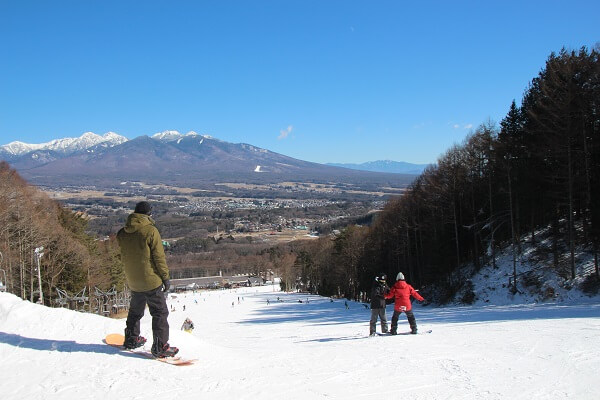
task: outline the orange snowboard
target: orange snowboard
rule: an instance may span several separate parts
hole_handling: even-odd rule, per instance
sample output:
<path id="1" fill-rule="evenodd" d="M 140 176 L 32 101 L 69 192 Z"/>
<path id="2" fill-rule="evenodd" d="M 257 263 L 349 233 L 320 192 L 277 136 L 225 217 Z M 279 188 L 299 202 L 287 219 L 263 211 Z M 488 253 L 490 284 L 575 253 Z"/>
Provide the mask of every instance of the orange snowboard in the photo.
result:
<path id="1" fill-rule="evenodd" d="M 106 336 L 104 340 L 106 344 L 120 349 L 126 351 L 148 358 L 152 359 L 169 364 L 173 365 L 182 366 L 195 364 L 194 363 L 198 360 L 194 359 L 185 359 L 178 356 L 172 357 L 159 358 L 155 357 L 149 352 L 141 348 L 132 350 L 123 348 L 124 340 L 124 335 L 115 333 Z"/>

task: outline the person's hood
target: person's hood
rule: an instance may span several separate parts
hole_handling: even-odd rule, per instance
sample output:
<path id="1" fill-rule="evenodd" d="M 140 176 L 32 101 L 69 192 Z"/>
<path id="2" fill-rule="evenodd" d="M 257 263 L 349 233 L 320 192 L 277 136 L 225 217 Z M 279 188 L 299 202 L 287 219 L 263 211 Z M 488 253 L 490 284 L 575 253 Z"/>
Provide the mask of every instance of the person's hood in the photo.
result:
<path id="1" fill-rule="evenodd" d="M 124 230 L 127 233 L 133 233 L 145 226 L 154 225 L 154 220 L 149 216 L 144 214 L 136 213 L 131 213 L 128 217 Z"/>
<path id="2" fill-rule="evenodd" d="M 396 282 L 394 286 L 395 286 L 402 289 L 407 287 L 408 285 L 405 280 L 400 280 Z"/>

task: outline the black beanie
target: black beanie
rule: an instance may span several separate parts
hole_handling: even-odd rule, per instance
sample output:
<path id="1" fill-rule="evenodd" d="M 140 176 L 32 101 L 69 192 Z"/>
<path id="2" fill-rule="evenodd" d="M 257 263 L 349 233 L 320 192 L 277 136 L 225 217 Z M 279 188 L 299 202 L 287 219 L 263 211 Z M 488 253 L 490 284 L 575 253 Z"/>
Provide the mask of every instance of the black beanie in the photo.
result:
<path id="1" fill-rule="evenodd" d="M 134 212 L 137 213 L 143 214 L 150 215 L 152 210 L 152 206 L 146 201 L 142 201 L 138 203 L 137 202 Z"/>

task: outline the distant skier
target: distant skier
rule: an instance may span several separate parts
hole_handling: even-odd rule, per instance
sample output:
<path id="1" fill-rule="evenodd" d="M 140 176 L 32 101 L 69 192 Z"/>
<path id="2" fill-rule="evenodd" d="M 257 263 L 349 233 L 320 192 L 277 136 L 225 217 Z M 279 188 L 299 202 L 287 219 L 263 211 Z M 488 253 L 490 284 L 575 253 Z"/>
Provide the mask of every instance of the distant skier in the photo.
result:
<path id="1" fill-rule="evenodd" d="M 385 296 L 389 290 L 386 280 L 387 278 L 386 274 L 381 273 L 377 276 L 371 290 L 371 300 L 370 305 L 371 309 L 370 330 L 370 336 L 376 335 L 376 325 L 378 317 L 380 320 L 382 333 L 387 333 L 388 329 L 386 315 L 386 305 Z"/>
<path id="2" fill-rule="evenodd" d="M 406 283 L 403 272 L 399 272 L 396 278 L 396 282 L 385 296 L 386 299 L 394 298 L 395 299 L 393 316 L 391 326 L 391 335 L 397 335 L 397 327 L 399 315 L 404 311 L 410 326 L 412 334 L 417 334 L 417 324 L 413 313 L 411 309 L 412 307 L 410 299 L 411 296 L 420 301 L 424 301 L 424 299 L 410 284 Z"/>
<path id="3" fill-rule="evenodd" d="M 181 330 L 182 330 L 188 333 L 192 333 L 193 329 L 194 329 L 194 325 L 190 318 L 186 318 L 181 328 Z"/>
<path id="4" fill-rule="evenodd" d="M 167 266 L 161 237 L 151 217 L 152 207 L 148 202 L 143 201 L 136 204 L 134 212 L 128 216 L 126 224 L 117 234 L 125 274 L 131 293 L 130 306 L 126 323 L 124 347 L 131 349 L 143 346 L 147 340 L 140 335 L 140 320 L 143 316 L 147 304 L 152 317 L 153 343 L 151 351 L 155 357 L 165 357 L 174 356 L 179 350 L 175 347 L 168 346 L 169 328 L 168 320 L 169 310 L 166 302 L 165 295 L 170 286 L 170 279 L 169 270 Z"/>

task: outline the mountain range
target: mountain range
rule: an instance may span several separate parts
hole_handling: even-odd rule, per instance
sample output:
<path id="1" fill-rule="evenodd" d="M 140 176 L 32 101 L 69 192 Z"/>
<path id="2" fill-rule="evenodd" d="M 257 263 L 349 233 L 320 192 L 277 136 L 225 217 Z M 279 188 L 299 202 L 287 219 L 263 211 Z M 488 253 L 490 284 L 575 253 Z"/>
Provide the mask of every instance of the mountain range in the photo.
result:
<path id="1" fill-rule="evenodd" d="M 77 138 L 66 138 L 53 140 L 49 142 L 40 144 L 30 144 L 18 141 L 15 141 L 5 145 L 0 146 L 0 156 L 5 159 L 16 158 L 35 151 L 51 151 L 65 155 L 69 155 L 80 151 L 84 151 L 95 146 L 111 147 L 129 141 L 126 137 L 117 134 L 113 132 L 109 132 L 101 136 L 91 132 L 87 132 Z"/>
<path id="2" fill-rule="evenodd" d="M 0 159 L 5 160 L 25 178 L 35 184 L 48 185 L 66 185 L 87 182 L 93 184 L 113 182 L 117 180 L 153 182 L 195 186 L 198 182 L 217 181 L 242 182 L 281 182 L 286 180 L 319 182 L 324 181 L 338 181 L 347 183 L 376 182 L 403 186 L 414 179 L 414 172 L 404 172 L 408 175 L 357 170 L 335 165 L 320 164 L 300 160 L 244 143 L 231 143 L 194 132 L 183 134 L 176 131 L 166 131 L 149 136 L 141 136 L 130 140 L 114 132 L 109 132 L 103 135 L 87 132 L 80 137 L 59 139 L 41 144 L 29 144 L 17 141 L 0 146 Z"/>
<path id="3" fill-rule="evenodd" d="M 392 173 L 409 174 L 420 175 L 429 164 L 414 164 L 405 162 L 401 162 L 389 160 L 378 160 L 358 164 L 354 163 L 327 163 L 326 165 L 348 168 L 357 170 Z"/>

